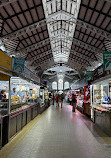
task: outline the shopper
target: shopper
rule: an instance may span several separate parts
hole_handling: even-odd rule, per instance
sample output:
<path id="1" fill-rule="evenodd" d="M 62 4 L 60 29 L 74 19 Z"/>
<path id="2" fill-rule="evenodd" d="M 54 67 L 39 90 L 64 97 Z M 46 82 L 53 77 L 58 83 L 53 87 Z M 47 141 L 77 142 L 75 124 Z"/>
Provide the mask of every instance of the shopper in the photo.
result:
<path id="1" fill-rule="evenodd" d="M 72 94 L 72 111 L 75 112 L 76 104 L 76 95 Z"/>
<path id="2" fill-rule="evenodd" d="M 72 104 L 72 94 L 70 92 L 69 97 L 69 102 L 71 106 Z"/>
<path id="3" fill-rule="evenodd" d="M 62 109 L 63 101 L 64 97 L 62 93 L 61 95 L 61 107 Z"/>
<path id="4" fill-rule="evenodd" d="M 57 93 L 56 98 L 56 106 L 60 107 L 59 106 L 59 95 Z"/>
<path id="5" fill-rule="evenodd" d="M 53 92 L 52 98 L 53 102 L 53 106 L 54 105 L 54 101 L 55 97 Z"/>
<path id="6" fill-rule="evenodd" d="M 3 98 L 3 90 L 1 90 L 0 95 L 0 100 L 4 99 Z"/>

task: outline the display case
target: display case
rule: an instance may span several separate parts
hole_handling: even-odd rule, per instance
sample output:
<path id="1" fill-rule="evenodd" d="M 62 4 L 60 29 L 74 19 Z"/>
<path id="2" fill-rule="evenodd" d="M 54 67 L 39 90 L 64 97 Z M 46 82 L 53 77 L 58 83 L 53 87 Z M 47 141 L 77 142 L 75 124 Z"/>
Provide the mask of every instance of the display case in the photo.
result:
<path id="1" fill-rule="evenodd" d="M 39 86 L 33 83 L 22 79 L 17 77 L 12 77 L 11 80 L 11 112 L 9 117 L 10 121 L 9 122 L 9 138 L 11 138 L 18 132 L 27 124 L 39 114 L 40 107 L 38 101 L 39 103 Z"/>
<path id="2" fill-rule="evenodd" d="M 9 81 L 0 81 L 0 116 L 8 115 L 8 111 L 9 101 Z"/>
<path id="3" fill-rule="evenodd" d="M 75 96 L 77 96 L 77 109 L 81 111 L 83 114 L 84 110 L 84 88 L 83 87 L 79 89 L 78 90 L 77 92 L 79 93 Z"/>
<path id="4" fill-rule="evenodd" d="M 43 92 L 45 92 L 43 87 L 40 87 L 40 95 L 39 93 L 40 99 L 39 98 L 40 103 L 40 107 L 46 106 L 45 105 L 45 93 Z"/>
<path id="5" fill-rule="evenodd" d="M 11 113 L 25 108 L 29 108 L 28 107 L 33 105 L 37 103 L 37 97 L 39 97 L 39 86 L 36 85 L 32 83 L 17 77 L 13 77 L 12 79 L 11 77 Z"/>
<path id="6" fill-rule="evenodd" d="M 104 80 L 100 82 L 95 82 L 97 83 L 93 84 L 93 89 L 92 93 L 93 97 L 92 96 L 91 111 L 91 117 L 92 121 L 94 121 L 104 132 L 110 136 L 111 136 L 111 104 L 110 99 L 111 101 L 110 96 L 110 84 L 111 80 L 109 79 L 105 80 Z"/>
<path id="7" fill-rule="evenodd" d="M 89 116 L 91 116 L 91 112 L 90 103 L 91 105 L 90 96 L 90 91 L 91 87 L 90 89 L 91 85 L 88 85 L 84 87 L 84 113 Z"/>
<path id="8" fill-rule="evenodd" d="M 110 87 L 109 89 L 110 85 L 109 87 L 110 82 L 109 80 L 105 80 L 105 81 L 100 82 L 93 85 L 93 102 L 91 108 L 92 106 L 92 109 L 98 110 L 100 112 L 109 111 L 109 113 L 111 109 L 110 94 Z"/>

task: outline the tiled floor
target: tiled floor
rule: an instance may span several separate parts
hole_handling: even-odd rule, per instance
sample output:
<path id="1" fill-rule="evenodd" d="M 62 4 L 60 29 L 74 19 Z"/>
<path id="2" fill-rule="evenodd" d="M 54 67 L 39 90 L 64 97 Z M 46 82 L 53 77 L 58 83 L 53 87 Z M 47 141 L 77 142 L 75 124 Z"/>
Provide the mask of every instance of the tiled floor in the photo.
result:
<path id="1" fill-rule="evenodd" d="M 43 115 L 39 120 L 18 144 L 14 149 L 9 155 L 8 158 L 111 158 L 111 150 L 110 145 L 107 146 L 104 138 L 111 139 L 110 137 L 107 137 L 97 128 L 85 117 L 77 111 L 75 112 L 77 113 L 72 113 L 72 111 L 71 106 L 63 106 L 63 108 L 62 109 L 55 106 L 51 106 Z"/>

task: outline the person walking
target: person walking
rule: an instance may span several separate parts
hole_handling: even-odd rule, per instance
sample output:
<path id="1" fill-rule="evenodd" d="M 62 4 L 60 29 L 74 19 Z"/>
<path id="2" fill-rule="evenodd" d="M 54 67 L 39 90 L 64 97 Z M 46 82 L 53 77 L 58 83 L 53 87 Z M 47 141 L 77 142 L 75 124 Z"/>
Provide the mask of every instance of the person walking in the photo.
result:
<path id="1" fill-rule="evenodd" d="M 69 102 L 71 106 L 72 103 L 72 94 L 69 94 Z"/>
<path id="2" fill-rule="evenodd" d="M 62 109 L 63 101 L 64 97 L 62 93 L 61 95 L 61 107 Z"/>
<path id="3" fill-rule="evenodd" d="M 56 98 L 56 106 L 60 107 L 59 106 L 59 95 L 57 93 Z"/>
<path id="4" fill-rule="evenodd" d="M 76 104 L 76 95 L 72 94 L 72 111 L 75 112 Z"/>
<path id="5" fill-rule="evenodd" d="M 53 92 L 52 98 L 53 102 L 53 106 L 54 105 L 54 101 L 55 97 Z"/>

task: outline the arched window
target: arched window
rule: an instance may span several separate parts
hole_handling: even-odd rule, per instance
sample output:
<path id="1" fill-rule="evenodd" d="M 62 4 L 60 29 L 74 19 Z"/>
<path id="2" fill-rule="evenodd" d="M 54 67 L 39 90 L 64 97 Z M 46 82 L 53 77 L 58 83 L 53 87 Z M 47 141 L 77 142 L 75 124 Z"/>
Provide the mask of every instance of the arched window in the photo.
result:
<path id="1" fill-rule="evenodd" d="M 69 89 L 69 82 L 65 82 L 64 85 L 64 89 Z"/>
<path id="2" fill-rule="evenodd" d="M 52 82 L 52 89 L 57 90 L 57 82 L 53 81 L 55 82 Z"/>
<path id="3" fill-rule="evenodd" d="M 63 81 L 64 80 L 60 79 L 58 81 L 58 90 L 63 90 Z"/>

